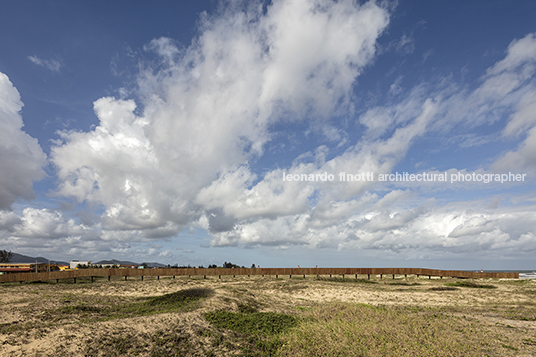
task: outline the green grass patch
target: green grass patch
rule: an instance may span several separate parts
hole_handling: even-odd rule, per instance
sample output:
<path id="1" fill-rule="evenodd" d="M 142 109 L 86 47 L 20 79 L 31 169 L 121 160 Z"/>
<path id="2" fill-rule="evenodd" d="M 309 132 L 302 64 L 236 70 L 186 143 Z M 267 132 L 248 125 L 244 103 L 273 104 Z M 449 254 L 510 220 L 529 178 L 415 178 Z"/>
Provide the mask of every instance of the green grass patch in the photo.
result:
<path id="1" fill-rule="evenodd" d="M 271 312 L 252 312 L 248 313 L 223 311 L 213 311 L 205 314 L 205 319 L 218 328 L 234 331 L 239 333 L 229 340 L 235 342 L 226 341 L 228 349 L 241 351 L 239 355 L 246 356 L 275 356 L 283 344 L 279 336 L 285 331 L 297 325 L 298 321 L 294 316 L 290 315 Z"/>
<path id="2" fill-rule="evenodd" d="M 515 351 L 518 351 L 518 348 L 508 345 L 504 344 L 502 346 L 505 348 Z"/>
<path id="3" fill-rule="evenodd" d="M 102 311 L 102 308 L 97 307 L 83 304 L 79 304 L 81 305 L 75 305 L 65 306 L 61 308 L 60 309 L 61 312 L 66 314 L 81 313 L 97 313 Z"/>
<path id="4" fill-rule="evenodd" d="M 304 284 L 303 281 L 296 281 L 286 280 L 279 284 L 279 289 L 287 293 L 295 293 L 295 292 L 307 289 L 310 287 L 308 284 Z"/>
<path id="5" fill-rule="evenodd" d="M 253 305 L 247 304 L 239 303 L 237 304 L 238 306 L 239 312 L 244 313 L 252 313 L 257 312 L 257 307 Z"/>
<path id="6" fill-rule="evenodd" d="M 31 329 L 36 327 L 36 323 L 34 322 L 21 322 L 15 321 L 17 322 L 5 323 L 1 323 L 0 326 L 0 334 L 8 334 L 23 330 L 31 330 Z"/>
<path id="7" fill-rule="evenodd" d="M 295 310 L 304 311 L 309 311 L 312 309 L 309 307 L 297 306 L 293 308 L 297 309 Z"/>
<path id="8" fill-rule="evenodd" d="M 205 318 L 214 325 L 221 328 L 234 330 L 249 335 L 271 335 L 280 333 L 296 325 L 297 321 L 295 317 L 290 315 L 271 312 L 237 313 L 226 311 L 217 311 L 213 312 L 205 313 Z"/>
<path id="9" fill-rule="evenodd" d="M 403 286 L 417 286 L 422 284 L 415 282 L 411 283 L 402 281 L 398 281 L 396 282 L 392 282 L 388 283 L 388 285 Z"/>
<path id="10" fill-rule="evenodd" d="M 497 287 L 493 285 L 479 284 L 476 283 L 471 281 L 458 281 L 454 282 L 445 284 L 447 286 L 458 287 L 477 288 L 489 289 L 493 289 L 497 288 Z"/>
<path id="11" fill-rule="evenodd" d="M 158 331 L 153 334 L 144 333 L 137 334 L 121 329 L 108 332 L 96 338 L 89 338 L 85 343 L 84 352 L 86 356 L 114 357 L 119 356 L 136 356 L 140 355 L 157 356 L 186 356 L 203 355 L 190 353 L 196 350 L 203 350 L 193 340 L 189 334 L 182 332 L 174 326 L 170 330 Z"/>
<path id="12" fill-rule="evenodd" d="M 428 290 L 433 291 L 453 291 L 458 290 L 458 288 L 450 286 L 439 286 L 437 287 L 433 287 L 428 289 Z"/>
<path id="13" fill-rule="evenodd" d="M 320 281 L 336 282 L 341 283 L 351 283 L 372 284 L 378 284 L 378 282 L 372 280 L 362 279 L 343 278 L 341 277 L 329 277 L 331 278 L 323 277 L 316 277 L 315 280 Z"/>

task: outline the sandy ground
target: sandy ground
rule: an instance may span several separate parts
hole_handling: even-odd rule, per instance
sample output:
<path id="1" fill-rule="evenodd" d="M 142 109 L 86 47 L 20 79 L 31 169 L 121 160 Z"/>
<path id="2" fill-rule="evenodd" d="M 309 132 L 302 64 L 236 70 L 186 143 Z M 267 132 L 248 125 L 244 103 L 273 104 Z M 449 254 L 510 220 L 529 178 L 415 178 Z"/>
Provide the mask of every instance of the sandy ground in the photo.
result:
<path id="1" fill-rule="evenodd" d="M 481 283 L 496 285 L 497 289 L 481 289 L 461 288 L 451 291 L 434 291 L 429 290 L 457 280 L 417 278 L 376 280 L 377 284 L 324 281 L 317 281 L 312 276 L 307 278 L 277 279 L 270 277 L 251 277 L 224 278 L 210 277 L 206 279 L 193 278 L 130 280 L 84 282 L 80 283 L 16 284 L 0 285 L 0 328 L 0 356 L 30 356 L 83 355 L 84 347 L 89 338 L 98 336 L 107 331 L 131 332 L 136 334 L 152 333 L 175 325 L 187 332 L 207 327 L 208 323 L 202 316 L 203 312 L 221 309 L 236 309 L 236 301 L 256 301 L 263 310 L 281 312 L 296 311 L 297 306 L 303 307 L 335 301 L 381 305 L 392 305 L 420 307 L 448 307 L 453 309 L 451 313 L 478 320 L 487 325 L 500 326 L 522 332 L 536 337 L 536 321 L 526 321 L 518 314 L 511 317 L 506 312 L 528 307 L 532 309 L 536 290 L 536 281 L 515 282 L 505 281 L 477 281 Z M 214 290 L 214 295 L 204 300 L 199 308 L 191 312 L 170 313 L 106 321 L 80 321 L 75 318 L 55 321 L 51 315 L 58 309 L 80 299 L 89 302 L 104 298 L 130 299 L 140 297 L 157 296 L 193 287 L 205 287 Z"/>

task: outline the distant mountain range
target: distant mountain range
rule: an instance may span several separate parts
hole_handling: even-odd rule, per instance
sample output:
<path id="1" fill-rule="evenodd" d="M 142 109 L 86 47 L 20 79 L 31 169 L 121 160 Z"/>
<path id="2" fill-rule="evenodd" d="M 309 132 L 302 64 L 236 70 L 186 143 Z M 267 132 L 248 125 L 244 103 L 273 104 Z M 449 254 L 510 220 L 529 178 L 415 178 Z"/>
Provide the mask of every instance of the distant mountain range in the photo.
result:
<path id="1" fill-rule="evenodd" d="M 37 261 L 39 263 L 48 263 L 50 259 L 43 257 L 32 257 L 16 253 L 13 253 L 13 256 L 10 261 L 12 263 L 33 263 Z M 51 265 L 52 264 L 69 265 L 69 263 L 67 262 L 54 260 L 50 260 Z"/>
<path id="2" fill-rule="evenodd" d="M 49 259 L 44 257 L 32 257 L 16 253 L 13 253 L 13 256 L 10 262 L 13 263 L 33 263 L 37 261 L 39 263 L 48 263 Z M 143 263 L 137 263 L 129 261 L 122 261 L 113 259 L 111 260 L 103 260 L 96 262 L 92 262 L 92 264 L 100 265 L 109 264 L 132 265 L 137 265 L 135 266 L 143 265 Z M 150 268 L 155 267 L 167 267 L 167 265 L 155 262 L 148 262 L 144 263 Z M 54 260 L 50 259 L 51 264 L 69 265 L 69 262 L 61 261 Z"/>

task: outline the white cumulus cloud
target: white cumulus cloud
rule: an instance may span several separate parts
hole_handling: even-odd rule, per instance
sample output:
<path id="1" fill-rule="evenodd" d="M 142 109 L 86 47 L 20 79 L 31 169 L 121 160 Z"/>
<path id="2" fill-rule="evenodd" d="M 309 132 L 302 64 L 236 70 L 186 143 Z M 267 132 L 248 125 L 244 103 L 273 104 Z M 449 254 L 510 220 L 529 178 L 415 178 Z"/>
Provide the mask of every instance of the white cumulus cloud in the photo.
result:
<path id="1" fill-rule="evenodd" d="M 251 6 L 245 9 L 232 6 L 217 15 L 202 17 L 200 34 L 189 48 L 179 51 L 170 38 L 154 39 L 145 49 L 155 52 L 161 59 L 159 70 L 147 66 L 139 76 L 139 102 L 103 97 L 93 104 L 101 124 L 89 132 L 62 132 L 62 143 L 52 148 L 51 159 L 56 166 L 60 183 L 57 194 L 74 197 L 79 201 L 103 204 L 106 209 L 101 218 L 104 230 L 142 230 L 148 236 L 174 235 L 185 226 L 206 216 L 212 229 L 232 229 L 236 220 L 259 216 L 277 216 L 306 210 L 311 188 L 281 187 L 277 173 L 267 175 L 264 181 L 248 190 L 256 176 L 247 169 L 248 161 L 263 155 L 265 143 L 271 140 L 270 127 L 292 113 L 292 117 L 301 118 L 313 113 L 313 120 L 321 120 L 338 109 L 337 103 L 343 103 L 346 111 L 351 110 L 349 102 L 352 86 L 364 67 L 371 62 L 375 54 L 375 41 L 388 24 L 388 12 L 372 2 L 360 6 L 351 1 L 275 1 L 264 14 L 261 7 Z"/>
<path id="2" fill-rule="evenodd" d="M 23 122 L 20 112 L 23 106 L 19 93 L 6 75 L 0 72 L 0 128 L 0 182 L 0 210 L 9 210 L 17 198 L 31 199 L 34 197 L 33 182 L 44 177 L 45 173 L 43 167 L 46 163 L 46 157 L 37 140 L 28 135 L 22 130 Z"/>

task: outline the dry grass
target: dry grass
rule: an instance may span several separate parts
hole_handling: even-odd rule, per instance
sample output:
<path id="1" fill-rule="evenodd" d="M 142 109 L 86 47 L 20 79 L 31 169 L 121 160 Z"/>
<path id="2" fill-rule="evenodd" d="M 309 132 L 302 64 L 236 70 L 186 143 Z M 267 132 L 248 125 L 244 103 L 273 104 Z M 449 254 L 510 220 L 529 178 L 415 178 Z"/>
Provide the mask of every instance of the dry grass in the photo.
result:
<path id="1" fill-rule="evenodd" d="M 307 315 L 312 318 L 284 337 L 285 344 L 281 351 L 281 356 L 441 356 L 478 356 L 489 355 L 501 350 L 501 342 L 490 338 L 491 330 L 482 327 L 479 322 L 451 316 L 435 309 L 416 309 L 396 307 L 378 307 L 362 304 L 333 303 L 326 306 L 316 308 Z"/>
<path id="2" fill-rule="evenodd" d="M 481 281 L 417 278 L 377 280 L 317 277 L 304 278 L 244 277 L 163 279 L 96 281 L 82 280 L 78 283 L 0 284 L 0 356 L 12 356 L 269 356 L 501 356 L 536 355 L 536 281 Z"/>

